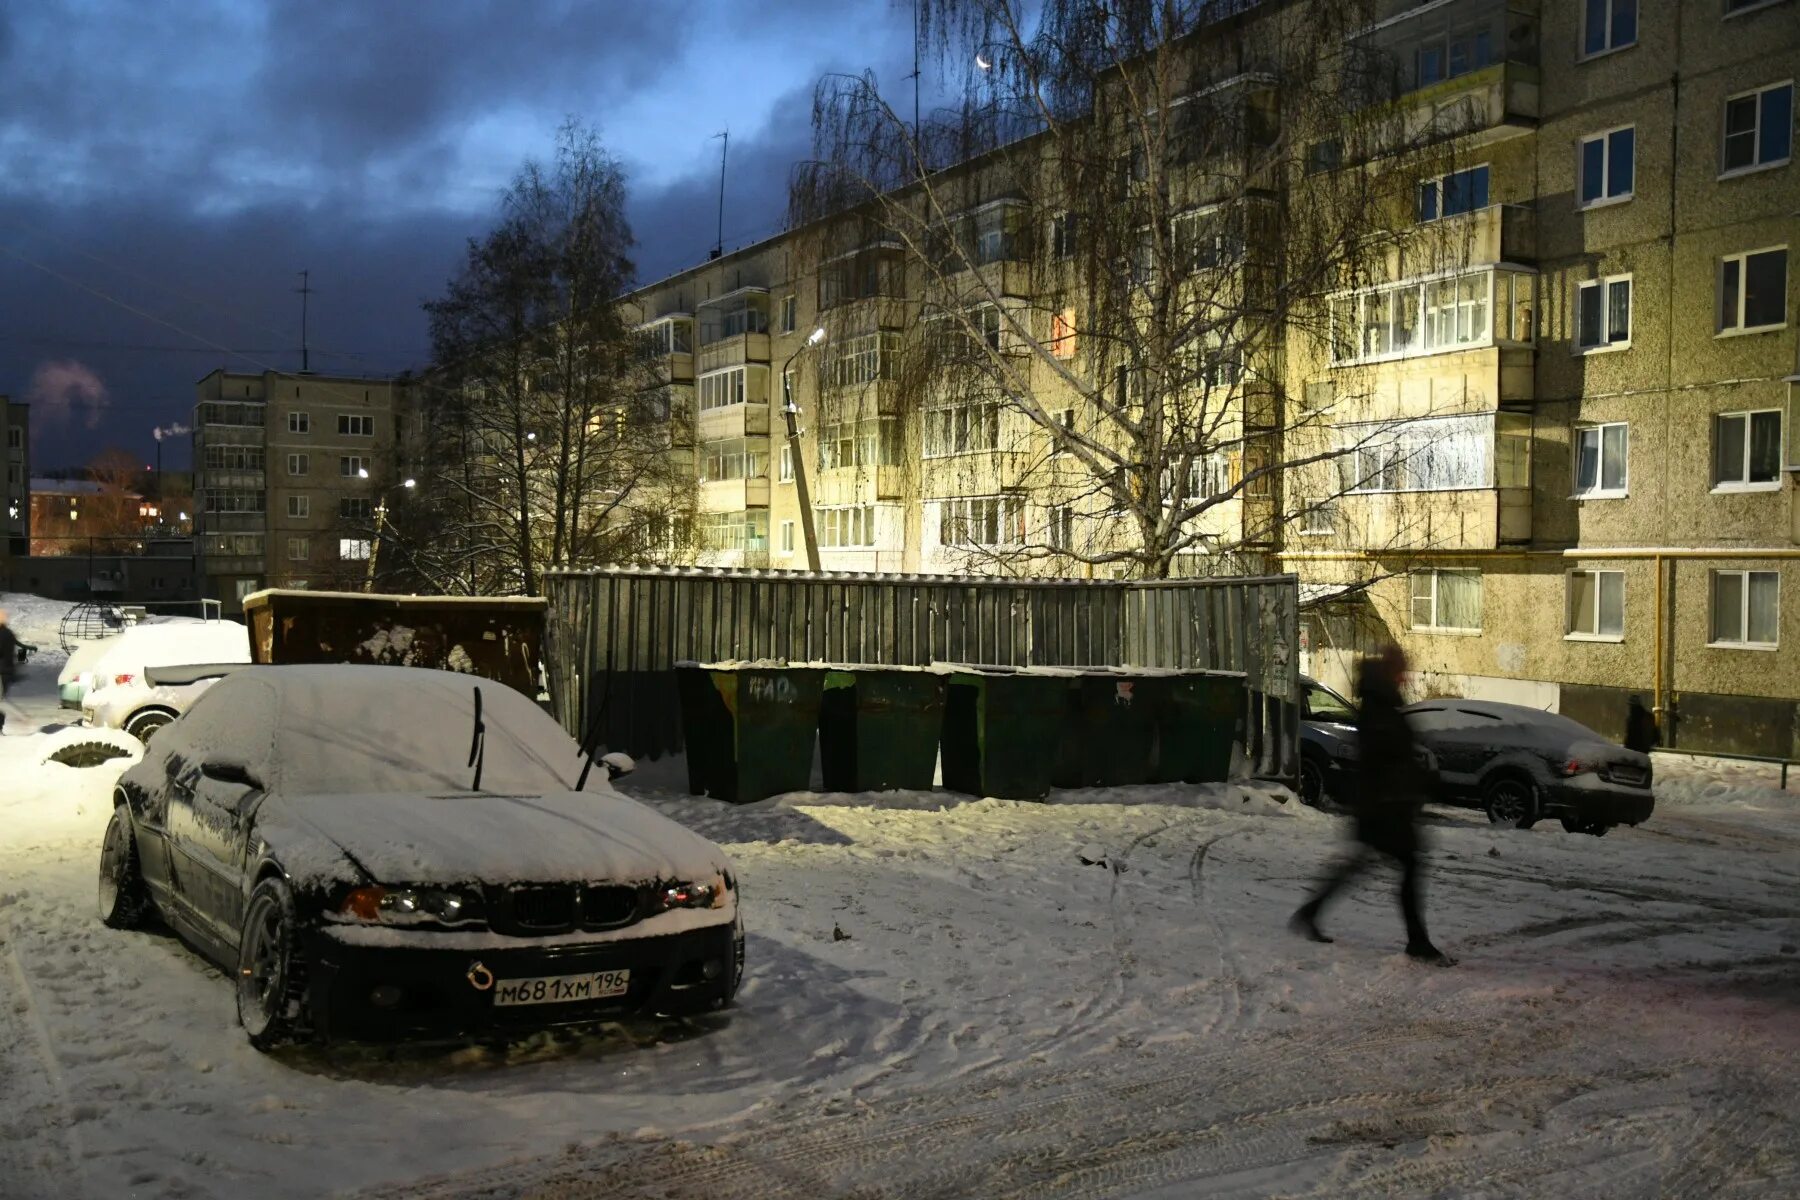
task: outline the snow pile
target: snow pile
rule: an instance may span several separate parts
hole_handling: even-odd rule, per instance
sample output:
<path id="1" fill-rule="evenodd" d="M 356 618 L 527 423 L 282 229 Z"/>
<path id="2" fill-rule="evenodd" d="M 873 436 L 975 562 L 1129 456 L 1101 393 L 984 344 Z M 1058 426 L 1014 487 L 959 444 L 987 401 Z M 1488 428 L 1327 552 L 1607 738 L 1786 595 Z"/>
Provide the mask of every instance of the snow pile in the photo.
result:
<path id="1" fill-rule="evenodd" d="M 1658 753 L 1654 759 L 1654 792 L 1658 809 L 1715 808 L 1762 810 L 1800 815 L 1800 789 L 1800 767 L 1790 767 L 1789 791 L 1781 790 L 1779 765 Z"/>
<path id="2" fill-rule="evenodd" d="M 9 622 L 16 636 L 38 647 L 37 652 L 26 665 L 28 672 L 52 664 L 59 668 L 64 657 L 58 632 L 60 622 L 73 606 L 69 601 L 52 599 L 25 593 L 0 592 L 0 608 L 9 613 Z"/>

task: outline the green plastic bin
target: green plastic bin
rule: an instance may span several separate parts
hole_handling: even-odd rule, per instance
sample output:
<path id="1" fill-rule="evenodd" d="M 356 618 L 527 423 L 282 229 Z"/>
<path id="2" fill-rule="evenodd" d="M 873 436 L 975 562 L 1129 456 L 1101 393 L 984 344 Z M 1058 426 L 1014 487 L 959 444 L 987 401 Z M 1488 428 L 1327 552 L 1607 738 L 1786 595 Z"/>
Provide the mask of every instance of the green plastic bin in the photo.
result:
<path id="1" fill-rule="evenodd" d="M 957 672 L 949 678 L 945 696 L 941 750 L 943 782 L 947 789 L 975 795 L 1017 799 L 1042 799 L 1052 787 L 1064 725 L 1069 677 L 1020 673 Z"/>
<path id="2" fill-rule="evenodd" d="M 1229 775 L 1233 745 L 1244 710 L 1245 694 L 1243 677 L 1234 674 L 1195 672 L 1168 678 L 1166 696 L 1158 722 L 1158 752 L 1152 782 L 1212 783 L 1224 781 Z"/>
<path id="3" fill-rule="evenodd" d="M 930 790 L 933 785 L 943 718 L 945 684 L 941 674 L 859 666 L 825 673 L 820 713 L 820 756 L 825 790 L 852 792 L 896 790 Z"/>
<path id="4" fill-rule="evenodd" d="M 1140 674 L 1125 670 L 1084 672 L 1069 688 L 1064 741 L 1057 782 L 1061 787 L 1095 787 L 1143 784 L 1153 779 L 1157 739 L 1172 680 L 1166 676 Z"/>
<path id="5" fill-rule="evenodd" d="M 690 791 L 735 803 L 747 803 L 784 793 L 809 789 L 824 672 L 815 668 L 757 667 L 721 667 L 685 664 L 676 668 L 685 734 Z"/>

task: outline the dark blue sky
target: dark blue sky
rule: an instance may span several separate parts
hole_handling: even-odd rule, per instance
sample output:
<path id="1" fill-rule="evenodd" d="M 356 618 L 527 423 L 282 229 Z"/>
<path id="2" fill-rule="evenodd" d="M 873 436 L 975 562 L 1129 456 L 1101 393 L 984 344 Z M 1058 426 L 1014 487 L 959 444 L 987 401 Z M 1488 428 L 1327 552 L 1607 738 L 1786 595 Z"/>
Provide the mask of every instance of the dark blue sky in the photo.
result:
<path id="1" fill-rule="evenodd" d="M 703 260 L 715 237 L 719 129 L 732 128 L 725 228 L 727 246 L 751 242 L 780 228 L 789 165 L 807 154 L 812 86 L 825 71 L 874 68 L 895 95 L 907 95 L 912 16 L 904 0 L 250 0 L 146 4 L 138 0 L 0 0 L 0 393 L 33 400 L 35 466 L 79 465 L 110 444 L 151 457 L 154 429 L 187 419 L 195 380 L 214 367 L 298 369 L 300 269 L 310 269 L 312 369 L 387 373 L 422 363 L 427 349 L 420 301 L 440 291 L 468 237 L 487 227 L 499 191 L 526 157 L 546 157 L 560 121 L 571 115 L 591 124 L 628 168 L 640 277 L 648 279 Z M 165 466 L 185 466 L 188 442 L 180 435 L 165 445 Z"/>

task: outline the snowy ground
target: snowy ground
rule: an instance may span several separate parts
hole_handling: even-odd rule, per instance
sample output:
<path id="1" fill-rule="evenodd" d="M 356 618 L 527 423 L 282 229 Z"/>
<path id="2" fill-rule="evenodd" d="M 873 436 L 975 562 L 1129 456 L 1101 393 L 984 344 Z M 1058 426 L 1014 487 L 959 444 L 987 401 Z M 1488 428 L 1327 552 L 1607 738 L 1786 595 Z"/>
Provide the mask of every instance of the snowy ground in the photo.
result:
<path id="1" fill-rule="evenodd" d="M 743 877 L 751 930 L 748 981 L 731 1015 L 692 1025 L 651 1022 L 500 1047 L 258 1053 L 243 1041 L 224 978 L 171 936 L 107 931 L 93 914 L 94 872 L 114 769 L 41 765 L 69 730 L 13 736 L 0 737 L 0 1195 L 7 1197 L 641 1197 L 1375 1195 L 1794 1196 L 1800 1184 L 1800 794 L 1777 793 L 1756 770 L 1717 772 L 1663 757 L 1659 813 L 1644 827 L 1595 840 L 1548 827 L 1502 833 L 1469 813 L 1437 817 L 1426 898 L 1435 936 L 1462 964 L 1438 971 L 1405 960 L 1387 879 L 1371 881 L 1327 917 L 1331 947 L 1290 938 L 1283 922 L 1341 837 L 1334 821 L 1260 789 L 1124 789 L 1033 804 L 941 796 L 801 797 L 735 809 L 654 790 L 666 771 L 645 771 L 638 784 L 659 808 L 729 846 Z M 39 724 L 55 724 L 54 660 L 34 661 L 20 703 Z M 54 618 L 0 597 L 33 640 Z"/>

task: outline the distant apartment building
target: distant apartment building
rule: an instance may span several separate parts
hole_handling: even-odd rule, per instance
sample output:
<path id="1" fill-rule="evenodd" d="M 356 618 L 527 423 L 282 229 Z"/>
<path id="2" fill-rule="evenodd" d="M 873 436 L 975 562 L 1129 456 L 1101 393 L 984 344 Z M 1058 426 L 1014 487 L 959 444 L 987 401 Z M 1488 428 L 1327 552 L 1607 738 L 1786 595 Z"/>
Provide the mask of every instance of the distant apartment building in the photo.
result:
<path id="1" fill-rule="evenodd" d="M 220 599 L 231 612 L 248 593 L 267 587 L 360 589 L 368 567 L 377 508 L 396 486 L 396 454 L 404 391 L 390 379 L 280 372 L 240 373 L 220 369 L 197 382 L 193 441 L 195 525 L 205 597 Z"/>
<path id="2" fill-rule="evenodd" d="M 30 410 L 28 404 L 0 395 L 0 414 L 5 418 L 0 424 L 0 435 L 4 440 L 5 465 L 4 490 L 0 497 L 0 564 L 10 557 L 24 556 L 29 551 L 31 528 L 30 493 Z"/>

